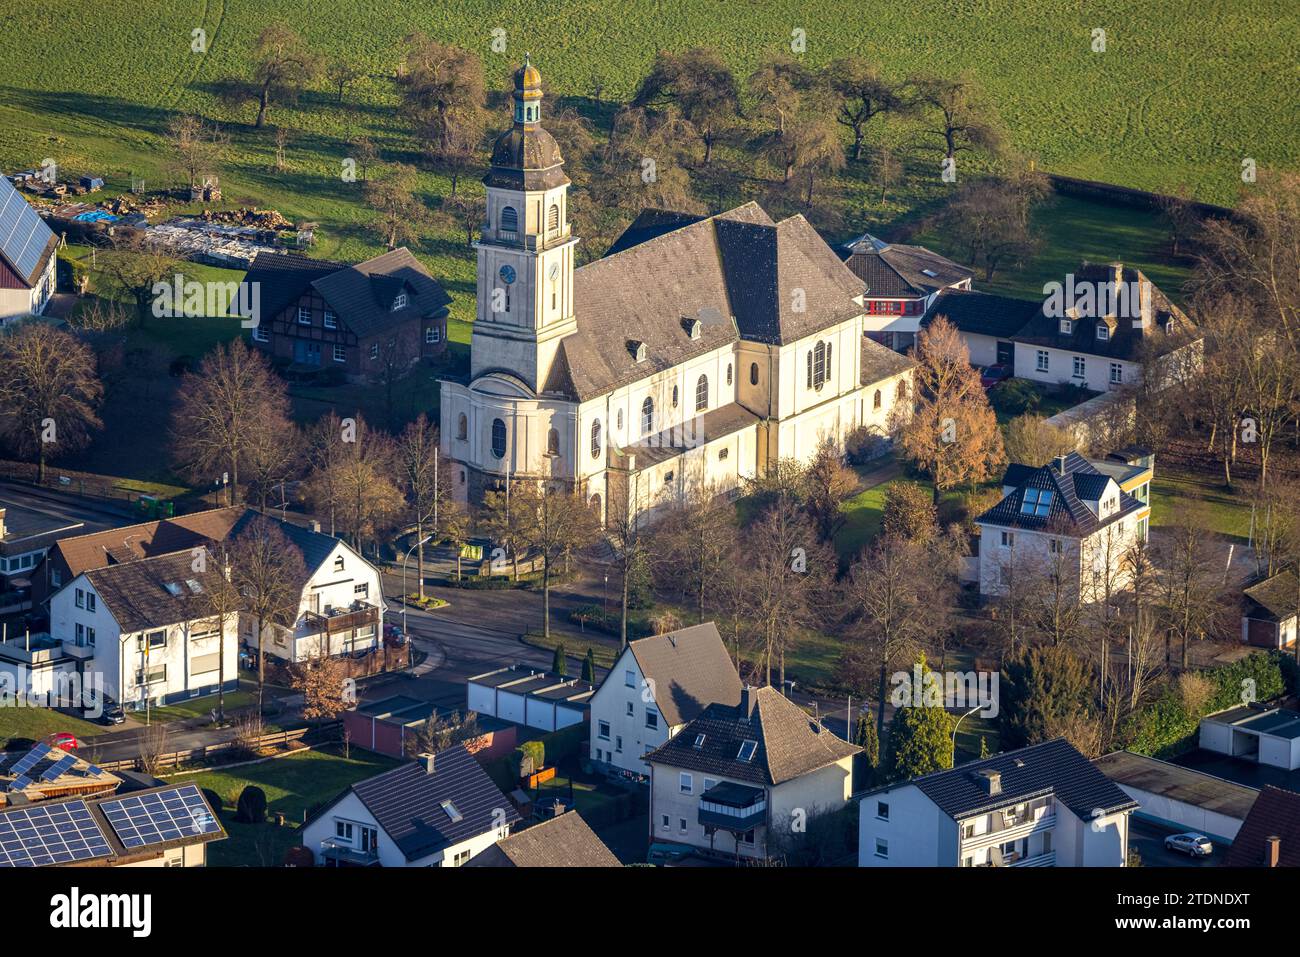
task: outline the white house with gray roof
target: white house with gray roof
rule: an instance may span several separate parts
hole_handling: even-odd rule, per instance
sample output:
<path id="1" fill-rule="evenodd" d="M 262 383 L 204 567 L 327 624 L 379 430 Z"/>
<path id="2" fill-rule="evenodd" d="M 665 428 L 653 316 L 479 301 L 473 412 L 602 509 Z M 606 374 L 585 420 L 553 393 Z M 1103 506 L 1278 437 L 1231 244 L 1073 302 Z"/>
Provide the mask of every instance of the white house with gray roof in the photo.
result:
<path id="1" fill-rule="evenodd" d="M 741 690 L 741 680 L 714 622 L 709 622 L 629 642 L 590 701 L 590 759 L 595 766 L 618 776 L 641 779 L 650 773 L 642 756 L 659 747 L 710 704 L 737 705 Z"/>
<path id="2" fill-rule="evenodd" d="M 859 798 L 859 867 L 1126 867 L 1130 815 L 1139 805 L 1063 738 L 1049 741 L 871 791 Z"/>
<path id="3" fill-rule="evenodd" d="M 14 187 L 7 177 L 0 176 L 0 325 L 12 318 L 41 314 L 55 291 L 57 238 L 33 208 Z"/>
<path id="4" fill-rule="evenodd" d="M 514 74 L 515 123 L 495 144 L 486 183 L 486 223 L 477 244 L 477 301 L 468 378 L 441 383 L 442 451 L 452 460 L 455 495 L 470 502 L 511 480 L 544 480 L 578 490 L 601 516 L 647 515 L 693 486 L 732 490 L 779 458 L 809 459 L 824 438 L 838 443 L 860 425 L 885 433 L 892 407 L 909 393 L 913 361 L 865 338 L 863 285 L 801 215 L 776 222 L 754 202 L 709 218 L 654 210 L 639 217 L 603 258 L 577 269 L 568 206 L 568 182 L 557 143 L 541 124 L 541 77 L 530 63 Z"/>

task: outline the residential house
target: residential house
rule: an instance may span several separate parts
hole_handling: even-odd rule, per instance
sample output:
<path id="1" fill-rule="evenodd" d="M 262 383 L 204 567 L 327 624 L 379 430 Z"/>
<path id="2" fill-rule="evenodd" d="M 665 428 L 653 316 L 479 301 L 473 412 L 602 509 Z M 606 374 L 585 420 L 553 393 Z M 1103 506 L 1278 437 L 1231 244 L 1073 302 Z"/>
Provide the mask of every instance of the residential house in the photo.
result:
<path id="1" fill-rule="evenodd" d="M 1057 739 L 869 791 L 859 799 L 859 866 L 864 867 L 1116 867 L 1127 866 L 1129 817 L 1138 804 L 1064 739 Z"/>
<path id="2" fill-rule="evenodd" d="M 19 581 L 30 581 L 49 548 L 55 541 L 84 527 L 84 523 L 33 507 L 18 505 L 0 499 L 0 581 L 5 585 L 12 585 Z"/>
<path id="3" fill-rule="evenodd" d="M 650 769 L 649 839 L 653 842 L 687 845 L 700 851 L 732 858 L 764 859 L 781 855 L 795 833 L 813 817 L 841 809 L 852 794 L 852 759 L 861 749 L 834 735 L 773 687 L 743 688 L 737 705 L 710 704 L 665 743 L 644 757 Z"/>
<path id="4" fill-rule="evenodd" d="M 91 795 L 0 807 L 0 868 L 57 866 L 76 867 L 205 867 L 207 843 L 227 838 L 218 818 L 195 784 L 158 786 L 124 793 Z"/>
<path id="5" fill-rule="evenodd" d="M 0 176 L 0 325 L 13 318 L 42 314 L 56 288 L 56 251 L 58 240 L 36 211 L 18 192 L 8 178 Z"/>
<path id="6" fill-rule="evenodd" d="M 102 680 L 102 692 L 115 701 L 140 708 L 214 693 L 220 686 L 232 692 L 238 686 L 238 613 L 217 616 L 209 603 L 211 582 L 207 574 L 196 572 L 192 553 L 185 551 L 87 570 L 73 579 L 50 599 L 50 632 L 67 656 L 78 660 L 80 673 Z"/>
<path id="7" fill-rule="evenodd" d="M 576 811 L 568 811 L 547 819 L 524 830 L 516 831 L 472 857 L 465 866 L 476 867 L 621 867 L 620 862 Z"/>
<path id="8" fill-rule="evenodd" d="M 1117 481 L 1074 451 L 1038 468 L 1019 464 L 1009 465 L 1002 482 L 1003 499 L 975 520 L 979 531 L 979 585 L 982 596 L 1006 596 L 1012 587 L 1015 576 L 1060 576 L 1064 589 L 1088 604 L 1128 588 L 1130 577 L 1127 555 L 1137 542 L 1147 540 L 1150 506 L 1121 489 Z"/>
<path id="9" fill-rule="evenodd" d="M 1224 865 L 1230 867 L 1300 867 L 1300 794 L 1267 784 L 1260 793 L 1224 859 Z"/>
<path id="10" fill-rule="evenodd" d="M 674 498 L 697 486 L 732 491 L 782 457 L 808 461 L 824 438 L 839 443 L 858 426 L 885 430 L 893 405 L 908 392 L 914 362 L 864 338 L 863 284 L 801 215 L 776 222 L 754 202 L 705 218 L 656 210 L 638 218 L 603 257 L 578 269 L 568 207 L 568 182 L 558 144 L 542 125 L 542 80 L 529 62 L 514 74 L 514 124 L 496 140 L 485 182 L 487 215 L 477 249 L 477 303 L 468 376 L 441 382 L 441 438 L 458 500 L 475 502 L 508 480 L 547 480 L 575 488 L 599 515 L 652 520 Z"/>
<path id="11" fill-rule="evenodd" d="M 942 291 L 934 300 L 921 324 L 926 326 L 937 316 L 946 316 L 960 331 L 975 365 L 1004 364 L 1014 376 L 1050 385 L 1072 385 L 1100 393 L 1141 382 L 1143 363 L 1155 361 L 1168 367 L 1175 356 L 1192 356 L 1183 348 L 1198 349 L 1195 328 L 1185 314 L 1138 269 L 1118 263 L 1104 265 L 1083 263 L 1070 278 L 1077 298 L 1087 289 L 1090 299 L 1076 298 L 1084 307 L 1048 296 L 1042 301 L 951 290 Z"/>
<path id="12" fill-rule="evenodd" d="M 941 292 L 970 289 L 973 271 L 921 246 L 886 243 L 868 233 L 843 246 L 842 255 L 848 268 L 865 283 L 863 303 L 865 313 L 864 328 L 867 337 L 889 348 L 902 352 L 914 346 L 922 319 Z"/>
<path id="13" fill-rule="evenodd" d="M 1293 647 L 1297 636 L 1297 611 L 1300 607 L 1300 581 L 1293 570 L 1286 570 L 1260 581 L 1244 590 L 1241 620 L 1241 641 L 1255 646 L 1277 649 Z"/>
<path id="14" fill-rule="evenodd" d="M 445 351 L 449 295 L 405 246 L 358 264 L 349 265 L 278 253 L 258 253 L 244 280 L 258 290 L 259 316 L 250 336 L 254 346 L 301 372 L 337 370 L 351 380 L 374 379 L 423 358 L 433 358 Z"/>
<path id="15" fill-rule="evenodd" d="M 740 701 L 741 680 L 714 622 L 707 622 L 665 634 L 629 641 L 592 698 L 590 712 L 590 758 L 594 765 L 616 775 L 641 779 L 650 773 L 643 756 L 661 746 L 711 704 L 734 706 Z"/>
<path id="16" fill-rule="evenodd" d="M 521 816 L 464 746 L 457 745 L 354 784 L 307 818 L 302 827 L 302 843 L 322 866 L 457 867 L 508 835 Z"/>

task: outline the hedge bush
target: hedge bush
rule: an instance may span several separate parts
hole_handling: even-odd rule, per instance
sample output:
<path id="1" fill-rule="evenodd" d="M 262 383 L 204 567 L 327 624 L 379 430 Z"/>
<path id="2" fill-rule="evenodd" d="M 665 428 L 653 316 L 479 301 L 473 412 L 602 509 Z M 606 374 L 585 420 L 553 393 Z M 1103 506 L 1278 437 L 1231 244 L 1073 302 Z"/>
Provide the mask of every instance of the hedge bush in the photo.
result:
<path id="1" fill-rule="evenodd" d="M 267 799 L 264 791 L 257 786 L 249 785 L 243 789 L 238 798 L 236 809 L 236 820 L 242 823 L 260 824 L 265 822 L 267 809 Z"/>
<path id="2" fill-rule="evenodd" d="M 1267 701 L 1280 697 L 1290 688 L 1295 689 L 1296 665 L 1292 659 L 1276 651 L 1254 653 L 1230 665 L 1196 672 L 1213 683 L 1214 692 L 1196 714 L 1188 711 L 1176 683 L 1169 682 L 1154 701 L 1128 718 L 1121 732 L 1124 749 L 1159 758 L 1174 757 L 1196 746 L 1200 720 L 1207 715 L 1232 708 L 1248 700 L 1247 691 L 1254 691 L 1249 700 Z M 1255 683 L 1253 689 L 1248 685 L 1248 681 Z"/>

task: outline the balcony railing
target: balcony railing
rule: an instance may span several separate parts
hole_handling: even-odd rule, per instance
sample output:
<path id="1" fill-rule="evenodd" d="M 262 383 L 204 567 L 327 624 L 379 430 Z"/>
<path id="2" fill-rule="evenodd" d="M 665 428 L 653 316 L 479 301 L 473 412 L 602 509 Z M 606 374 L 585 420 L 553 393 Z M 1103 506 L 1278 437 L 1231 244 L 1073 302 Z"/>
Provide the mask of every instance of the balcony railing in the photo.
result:
<path id="1" fill-rule="evenodd" d="M 365 602 L 355 602 L 351 609 L 333 609 L 331 613 L 323 614 L 308 612 L 304 615 L 302 634 L 326 633 L 331 636 L 335 634 L 378 622 L 378 607 Z"/>
<path id="2" fill-rule="evenodd" d="M 1054 828 L 1056 821 L 1054 810 L 1035 819 L 1023 819 L 1014 823 L 1003 825 L 1000 813 L 995 812 L 994 820 L 999 825 L 989 831 L 968 837 L 963 836 L 961 840 L 962 850 L 969 850 L 989 844 L 999 844 L 1019 839 Z"/>
<path id="3" fill-rule="evenodd" d="M 363 850 L 333 839 L 326 839 L 321 842 L 321 854 L 323 861 L 336 866 L 346 865 L 351 866 L 370 866 L 378 863 L 377 849 Z"/>
<path id="4" fill-rule="evenodd" d="M 746 807 L 736 807 L 726 804 L 701 799 L 698 806 L 698 823 L 702 825 L 732 831 L 746 831 L 764 823 L 766 810 L 766 799 L 761 799 Z"/>

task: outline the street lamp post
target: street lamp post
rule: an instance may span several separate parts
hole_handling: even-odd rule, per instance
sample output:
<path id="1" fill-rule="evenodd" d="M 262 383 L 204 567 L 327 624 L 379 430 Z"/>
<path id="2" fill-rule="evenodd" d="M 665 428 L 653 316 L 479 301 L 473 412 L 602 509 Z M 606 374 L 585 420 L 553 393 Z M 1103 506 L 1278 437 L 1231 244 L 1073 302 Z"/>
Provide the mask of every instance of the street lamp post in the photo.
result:
<path id="1" fill-rule="evenodd" d="M 984 704 L 979 704 L 962 715 L 958 720 L 954 728 L 952 736 L 952 759 L 951 764 L 955 768 L 955 756 L 957 735 L 961 722 L 967 717 L 984 707 Z"/>
<path id="2" fill-rule="evenodd" d="M 413 545 L 407 551 L 403 559 L 402 566 L 402 626 L 403 634 L 407 634 L 407 619 L 406 615 L 408 594 L 406 588 L 406 567 L 411 553 L 417 548 L 429 541 L 433 535 L 428 535 Z"/>

